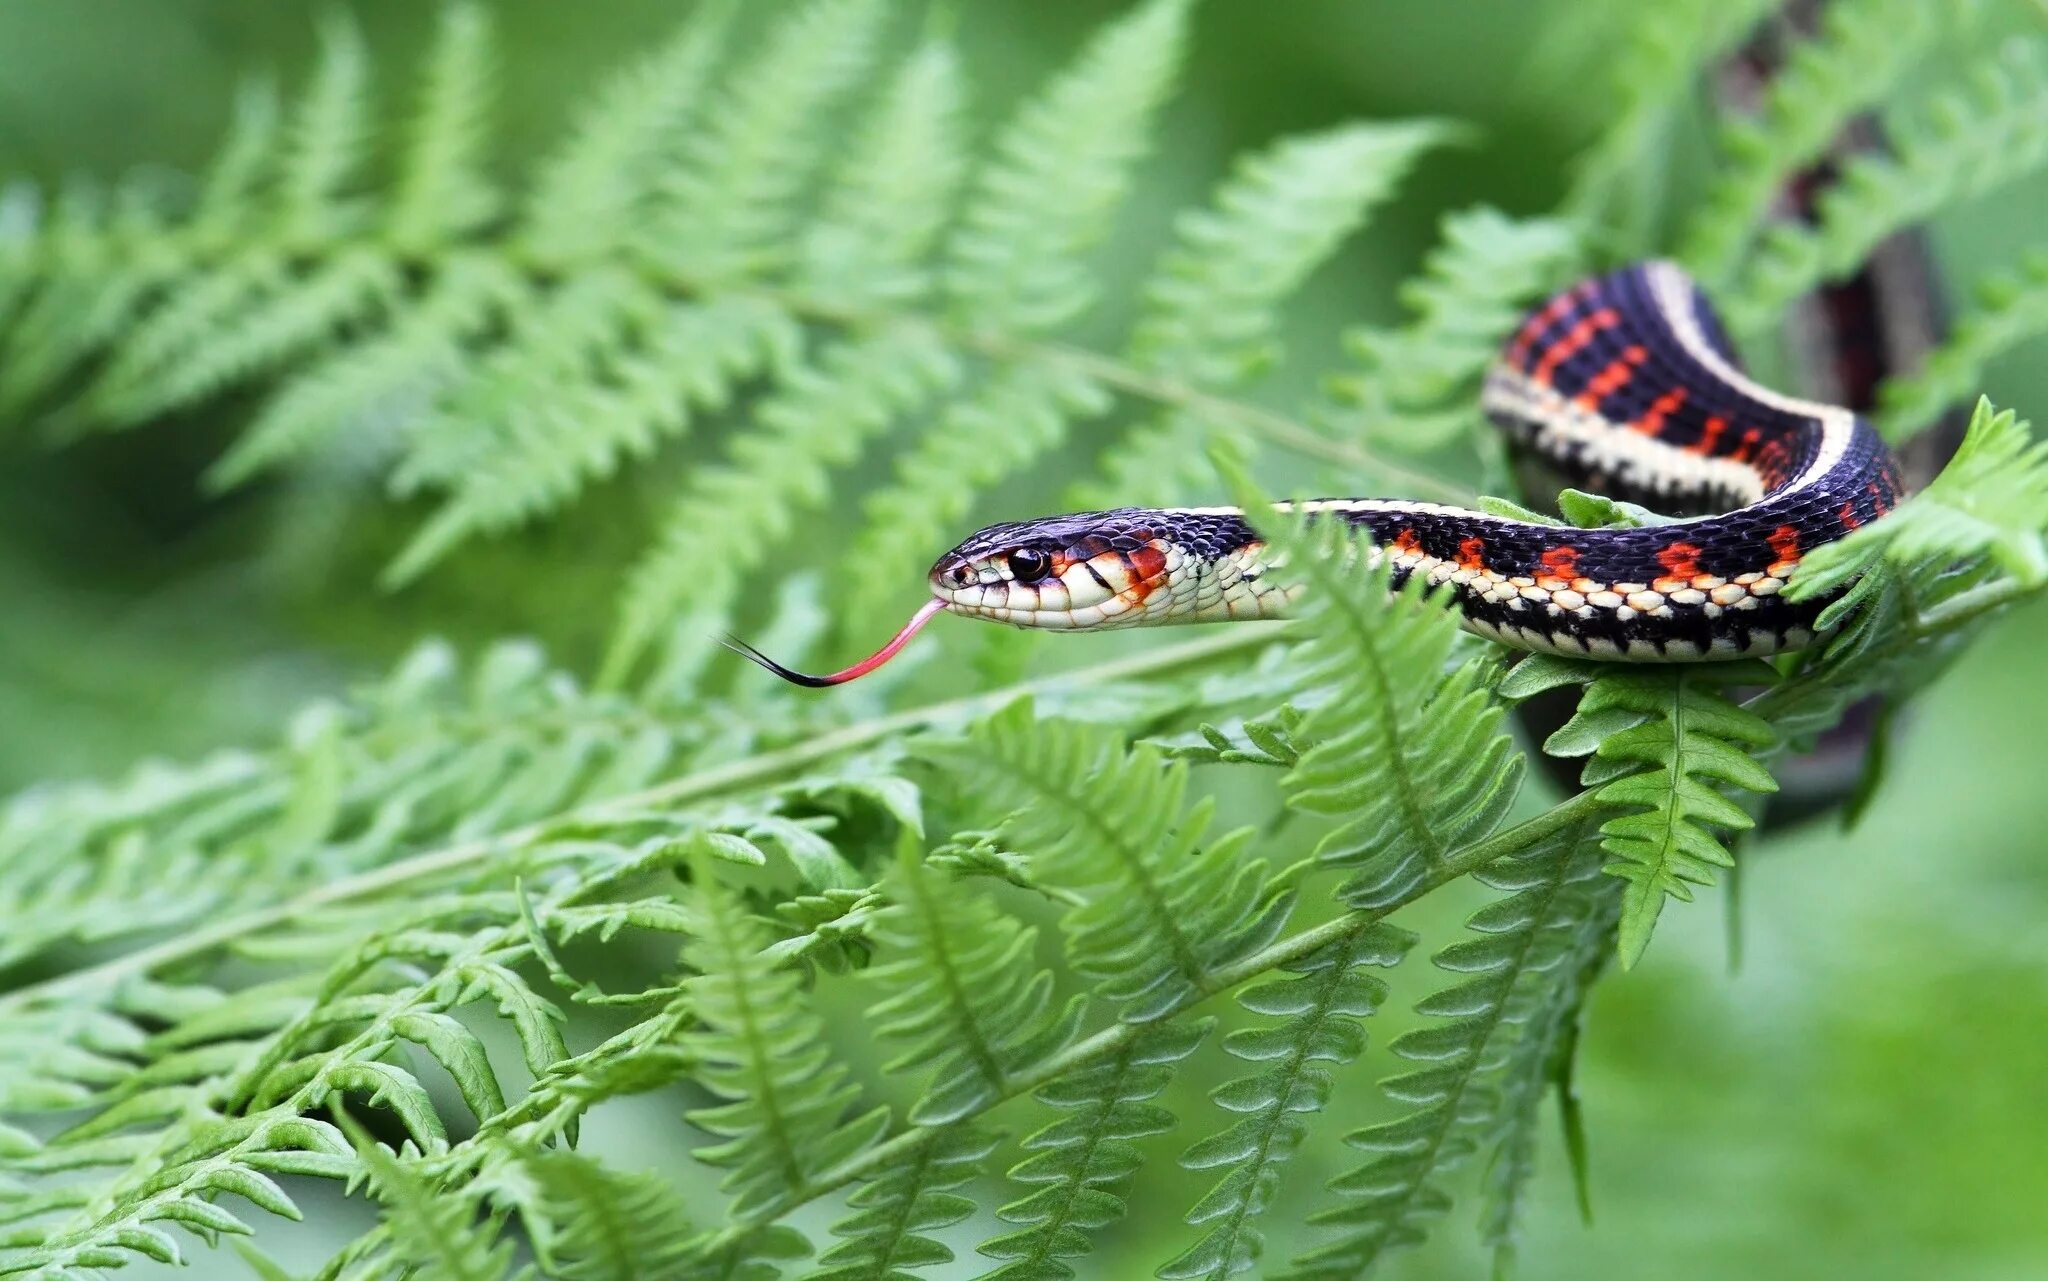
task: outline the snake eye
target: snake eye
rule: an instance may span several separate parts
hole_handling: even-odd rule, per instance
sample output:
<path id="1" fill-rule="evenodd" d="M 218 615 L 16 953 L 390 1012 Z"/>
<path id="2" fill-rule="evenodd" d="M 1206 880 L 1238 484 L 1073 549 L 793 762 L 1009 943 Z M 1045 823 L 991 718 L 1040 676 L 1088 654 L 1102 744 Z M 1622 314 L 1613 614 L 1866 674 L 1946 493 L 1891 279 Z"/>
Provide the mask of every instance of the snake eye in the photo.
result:
<path id="1" fill-rule="evenodd" d="M 1007 564 L 1014 581 L 1026 584 L 1040 581 L 1049 574 L 1051 567 L 1051 558 L 1046 552 L 1035 549 L 1021 549 L 1008 554 Z"/>

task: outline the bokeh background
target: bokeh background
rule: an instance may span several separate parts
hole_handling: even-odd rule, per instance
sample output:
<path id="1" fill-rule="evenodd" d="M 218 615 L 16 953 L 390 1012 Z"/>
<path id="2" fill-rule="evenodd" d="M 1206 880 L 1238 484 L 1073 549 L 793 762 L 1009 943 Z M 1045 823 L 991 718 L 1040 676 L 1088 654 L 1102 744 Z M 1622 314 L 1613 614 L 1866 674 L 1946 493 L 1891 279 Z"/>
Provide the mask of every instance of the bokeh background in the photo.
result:
<path id="1" fill-rule="evenodd" d="M 1582 1066 L 1596 1224 L 1581 1224 L 1554 1140 L 1517 1275 L 1527 1278 L 2039 1278 L 2048 1276 L 2048 694 L 2042 652 L 2048 609 L 2004 621 L 1918 705 L 1880 798 L 1854 832 L 1821 821 L 1755 844 L 1741 880 L 1739 965 L 1732 960 L 1729 893 L 1670 909 L 1647 962 L 1599 988 Z M 131 432 L 50 448 L 31 422 L 0 422 L 0 787 L 121 771 L 140 758 L 271 737 L 295 703 L 381 668 L 427 633 L 469 644 L 515 632 L 538 636 L 560 660 L 587 671 L 610 618 L 609 598 L 653 511 L 694 457 L 682 452 L 590 496 L 562 521 L 465 549 L 415 587 L 393 596 L 374 581 L 420 513 L 286 487 L 210 500 L 197 482 L 247 408 L 230 402 Z M 1447 116 L 1478 126 L 1470 146 L 1436 153 L 1296 311 L 1284 380 L 1302 387 L 1335 362 L 1344 325 L 1398 316 L 1390 290 L 1427 249 L 1440 214 L 1481 200 L 1520 215 L 1549 210 L 1565 187 L 1569 157 L 1601 124 L 1599 69 L 1547 62 L 1545 34 L 1561 23 L 1621 19 L 1625 3 L 1515 0 L 1208 0 L 1166 138 L 1108 263 L 1111 295 L 1137 276 L 1171 210 L 1200 197 L 1241 148 L 1352 117 Z M 0 0 L 0 180 L 200 166 L 218 140 L 237 76 L 270 67 L 291 81 L 312 57 L 314 8 L 281 0 Z M 673 24 L 678 6 L 653 0 L 500 0 L 500 163 L 516 172 L 551 141 L 581 96 Z M 974 0 L 953 14 L 988 121 L 1120 7 L 1111 0 Z M 1960 283 L 2048 238 L 2048 186 L 2037 182 L 1951 216 L 1930 233 L 1948 280 Z M 1172 1252 L 1199 1181 L 1166 1177 L 1082 1274 L 1139 1277 Z M 624 1163 L 668 1164 L 691 1137 L 670 1105 L 605 1111 L 585 1135 Z M 431 6 L 404 0 L 353 3 L 387 87 L 403 87 L 435 21 Z M 1425 1251 L 1400 1258 L 1391 1276 L 1467 1278 L 1486 1269 L 1463 1206 Z M 2048 350 L 2038 344 L 1999 365 L 1985 388 L 1999 404 L 2048 413 Z M 310 1224 L 265 1233 L 287 1260 L 322 1260 L 362 1221 L 335 1199 Z M 1287 1173 L 1304 1187 L 1335 1170 L 1345 1153 L 1325 1135 Z M 1670 180 L 1682 186 L 1711 160 L 1701 137 L 1677 138 Z M 1175 1109 L 1201 1116 L 1204 1080 L 1179 1082 Z M 1412 1001 L 1425 969 L 1411 965 L 1396 995 Z M 1429 902 L 1441 926 L 1470 903 Z M 1383 1074 L 1387 1060 L 1370 1053 L 1353 1072 Z M 1368 1118 L 1332 1114 L 1332 1133 Z"/>

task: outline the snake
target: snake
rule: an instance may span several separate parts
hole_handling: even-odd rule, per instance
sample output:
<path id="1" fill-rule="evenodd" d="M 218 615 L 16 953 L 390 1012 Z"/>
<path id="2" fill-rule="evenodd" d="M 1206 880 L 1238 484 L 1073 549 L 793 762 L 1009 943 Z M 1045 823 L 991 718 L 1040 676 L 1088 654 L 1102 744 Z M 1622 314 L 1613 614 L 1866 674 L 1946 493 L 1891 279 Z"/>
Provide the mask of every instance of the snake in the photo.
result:
<path id="1" fill-rule="evenodd" d="M 1582 529 L 1435 503 L 1388 498 L 1333 498 L 1272 504 L 1275 509 L 1346 521 L 1396 587 L 1417 576 L 1446 591 L 1467 630 L 1515 649 L 1638 664 L 1730 660 L 1797 650 L 1815 643 L 1823 610 L 1842 589 L 1791 600 L 1784 590 L 1806 555 L 1893 510 L 1906 489 L 1899 467 L 1872 425 L 1849 409 L 1777 393 L 1748 378 L 1710 301 L 1680 266 L 1657 259 L 1582 279 L 1528 311 L 1484 374 L 1480 408 L 1510 442 L 1584 488 L 1655 511 L 1701 513 L 1665 521 Z M 1285 617 L 1302 594 L 1241 507 L 1120 508 L 993 524 L 939 557 L 929 572 L 930 600 L 875 654 L 829 676 L 799 673 L 728 637 L 727 644 L 786 680 L 812 687 L 836 685 L 876 670 L 940 612 L 1061 633 Z"/>

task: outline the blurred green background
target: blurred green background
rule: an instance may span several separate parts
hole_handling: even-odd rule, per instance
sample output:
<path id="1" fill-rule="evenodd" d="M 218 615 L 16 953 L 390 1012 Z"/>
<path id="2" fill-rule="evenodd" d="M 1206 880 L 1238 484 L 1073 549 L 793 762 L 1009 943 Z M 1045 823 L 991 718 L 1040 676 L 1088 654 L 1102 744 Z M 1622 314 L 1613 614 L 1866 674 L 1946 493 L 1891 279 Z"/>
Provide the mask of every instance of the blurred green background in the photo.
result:
<path id="1" fill-rule="evenodd" d="M 1722 891 L 1669 913 L 1648 962 L 1600 987 L 1583 1066 L 1597 1226 L 1581 1226 L 1554 1141 L 1518 1274 L 1528 1278 L 2048 1278 L 2048 734 L 2048 686 L 2039 656 L 2048 610 L 2009 618 L 1918 709 L 1882 797 L 1855 833 L 1818 824 L 1756 845 L 1742 883 L 1743 964 L 1730 972 Z M 289 487 L 208 501 L 197 483 L 247 408 L 227 403 L 131 433 L 48 449 L 31 423 L 0 423 L 0 787 L 122 770 L 137 759 L 273 735 L 293 703 L 385 665 L 421 636 L 537 635 L 569 665 L 587 671 L 644 514 L 692 458 L 678 455 L 587 498 L 567 520 L 467 549 L 407 593 L 383 594 L 374 577 L 419 515 L 389 502 L 341 503 Z M 1480 127 L 1472 146 L 1436 154 L 1297 310 L 1286 379 L 1301 387 L 1340 359 L 1336 336 L 1347 323 L 1397 316 L 1390 290 L 1428 248 L 1437 216 L 1481 199 L 1518 215 L 1549 210 L 1565 186 L 1569 156 L 1600 126 L 1599 68 L 1546 66 L 1543 35 L 1558 23 L 1624 15 L 1626 6 L 1496 0 L 1209 0 L 1163 146 L 1115 249 L 1111 293 L 1137 275 L 1170 211 L 1200 196 L 1236 152 L 1282 133 L 1357 117 L 1448 116 Z M 312 56 L 314 8 L 275 0 L 0 0 L 0 181 L 202 164 L 218 138 L 237 76 L 267 67 L 292 81 Z M 592 86 L 670 27 L 678 8 L 655 0 L 496 3 L 503 75 L 498 159 L 522 171 Z M 973 0 L 953 15 L 978 87 L 978 116 L 991 120 L 1118 6 L 1110 0 Z M 2037 181 L 1933 228 L 1938 257 L 1956 283 L 2042 239 L 2048 187 Z M 1143 1276 L 1185 1236 L 1178 1219 L 1198 1181 L 1167 1176 L 1083 1276 Z M 668 1163 L 689 1138 L 671 1102 L 644 1098 L 601 1113 L 585 1134 L 624 1163 Z M 356 2 L 385 89 L 404 86 L 434 21 L 430 4 Z M 1392 1276 L 1466 1278 L 1486 1268 L 1462 1212 Z M 2048 401 L 2040 346 L 2003 363 L 1984 390 L 2024 413 Z M 265 1235 L 299 1263 L 325 1258 L 357 1221 L 344 1212 Z M 1286 1175 L 1305 1188 L 1345 1159 L 1333 1133 L 1365 1119 L 1354 1101 Z M 1362 1102 L 1387 1060 L 1370 1054 L 1340 1097 Z M 1176 1111 L 1206 1117 L 1200 1079 L 1177 1084 Z M 1681 138 L 1677 181 L 1709 155 Z M 1414 999 L 1425 967 L 1409 966 L 1395 1003 Z M 1432 903 L 1441 925 L 1465 904 Z"/>

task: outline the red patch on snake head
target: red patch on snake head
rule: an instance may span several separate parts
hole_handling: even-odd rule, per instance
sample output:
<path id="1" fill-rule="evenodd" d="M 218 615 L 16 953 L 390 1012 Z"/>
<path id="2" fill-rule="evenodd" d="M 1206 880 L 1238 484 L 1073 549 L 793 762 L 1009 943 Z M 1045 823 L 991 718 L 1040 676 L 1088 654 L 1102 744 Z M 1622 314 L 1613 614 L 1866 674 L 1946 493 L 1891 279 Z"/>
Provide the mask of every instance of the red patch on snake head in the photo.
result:
<path id="1" fill-rule="evenodd" d="M 1780 525 L 1766 538 L 1777 560 L 1769 567 L 1773 576 L 1781 576 L 1781 570 L 1786 571 L 1797 565 L 1801 557 L 1800 543 L 1798 531 L 1790 525 Z"/>
<path id="2" fill-rule="evenodd" d="M 1464 538 L 1459 543 L 1456 562 L 1460 568 L 1476 571 L 1484 571 L 1483 551 L 1484 545 L 1482 538 L 1474 536 Z"/>
<path id="3" fill-rule="evenodd" d="M 1153 592 L 1165 583 L 1167 572 L 1167 557 L 1157 542 L 1149 542 L 1123 555 L 1130 568 L 1130 584 L 1125 593 L 1134 605 L 1143 603 Z"/>
<path id="4" fill-rule="evenodd" d="M 1568 582 L 1577 576 L 1577 560 L 1580 554 L 1576 548 L 1567 545 L 1555 547 L 1545 551 L 1540 555 L 1541 577 L 1555 579 Z"/>

